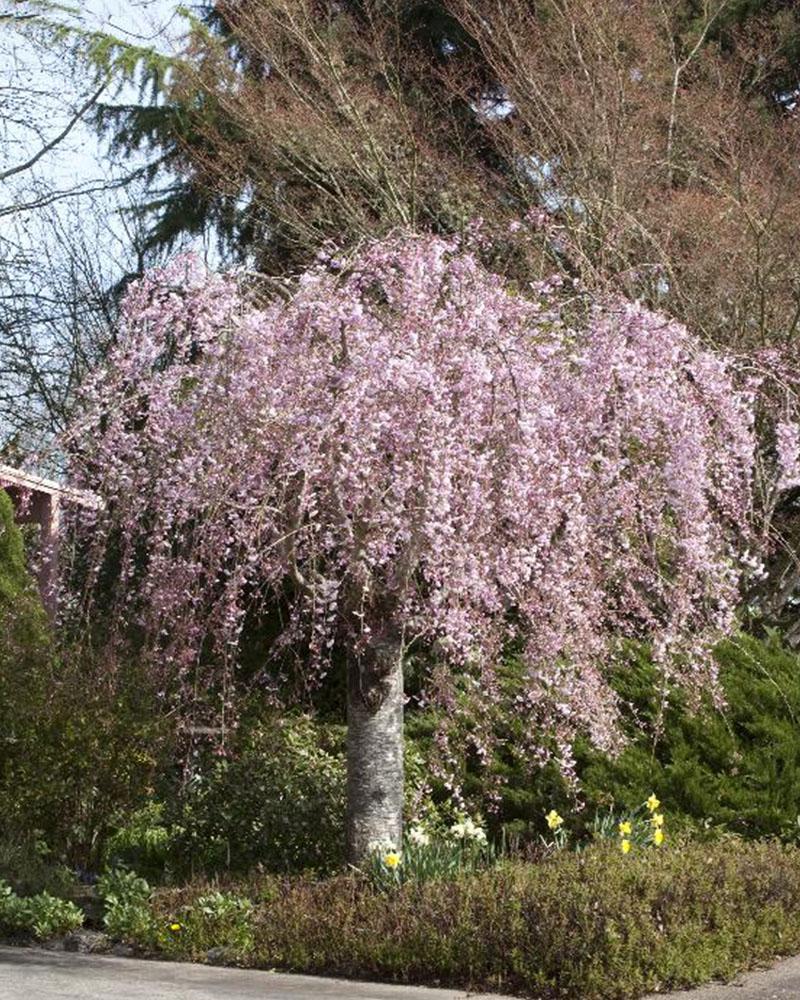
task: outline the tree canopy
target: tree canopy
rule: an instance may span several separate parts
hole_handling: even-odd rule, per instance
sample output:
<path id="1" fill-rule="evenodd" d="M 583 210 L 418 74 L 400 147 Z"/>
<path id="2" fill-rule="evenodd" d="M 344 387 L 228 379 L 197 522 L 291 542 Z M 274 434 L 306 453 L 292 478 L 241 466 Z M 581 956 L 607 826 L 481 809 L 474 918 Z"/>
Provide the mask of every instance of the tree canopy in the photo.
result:
<path id="1" fill-rule="evenodd" d="M 614 298 L 593 302 L 555 279 L 517 292 L 456 241 L 433 237 L 395 236 L 366 245 L 353 258 L 330 257 L 305 273 L 294 296 L 260 305 L 234 278 L 208 274 L 189 257 L 148 275 L 128 292 L 118 347 L 92 385 L 85 416 L 73 434 L 75 470 L 109 502 L 93 532 L 100 559 L 110 538 L 119 560 L 114 620 L 144 630 L 158 668 L 183 678 L 190 690 L 211 682 L 203 670 L 229 670 L 247 616 L 278 604 L 283 610 L 281 634 L 264 653 L 262 682 L 275 691 L 286 655 L 295 656 L 311 686 L 322 681 L 338 648 L 379 681 L 370 651 L 388 637 L 407 650 L 427 648 L 436 664 L 427 691 L 445 705 L 453 696 L 452 671 L 474 679 L 478 721 L 503 694 L 495 671 L 504 650 L 518 648 L 525 664 L 525 691 L 513 709 L 529 717 L 532 747 L 543 754 L 545 733 L 565 748 L 578 730 L 587 730 L 599 746 L 614 745 L 616 706 L 601 665 L 620 636 L 650 637 L 665 674 L 697 691 L 715 684 L 710 644 L 731 628 L 753 537 L 756 446 L 752 386 L 729 357 L 704 350 L 684 328 L 642 306 Z"/>

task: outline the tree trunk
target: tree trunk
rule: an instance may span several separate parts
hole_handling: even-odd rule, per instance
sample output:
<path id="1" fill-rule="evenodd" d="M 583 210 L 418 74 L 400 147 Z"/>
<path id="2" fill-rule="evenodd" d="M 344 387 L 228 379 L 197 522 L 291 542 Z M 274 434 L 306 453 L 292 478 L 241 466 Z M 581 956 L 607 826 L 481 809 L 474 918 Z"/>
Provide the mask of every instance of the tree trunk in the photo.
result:
<path id="1" fill-rule="evenodd" d="M 347 854 L 351 863 L 358 864 L 370 853 L 370 844 L 379 843 L 400 849 L 402 844 L 403 778 L 403 713 L 404 697 L 401 640 L 375 639 L 363 656 L 352 660 L 348 668 L 347 793 Z"/>

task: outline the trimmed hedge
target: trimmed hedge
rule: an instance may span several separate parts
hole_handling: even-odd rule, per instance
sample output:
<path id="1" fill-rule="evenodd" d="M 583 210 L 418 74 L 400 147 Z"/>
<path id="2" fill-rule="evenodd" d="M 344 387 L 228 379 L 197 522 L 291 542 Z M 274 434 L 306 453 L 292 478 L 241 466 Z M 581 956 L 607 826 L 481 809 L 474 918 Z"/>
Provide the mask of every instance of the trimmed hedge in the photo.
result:
<path id="1" fill-rule="evenodd" d="M 253 966 L 358 978 L 390 980 L 539 996 L 616 1000 L 731 976 L 756 963 L 800 949 L 800 850 L 774 842 L 748 843 L 733 839 L 709 844 L 689 844 L 622 855 L 617 848 L 598 846 L 578 854 L 562 852 L 536 864 L 509 861 L 485 872 L 380 893 L 355 876 L 338 876 L 325 881 L 264 879 L 236 889 L 252 901 L 252 947 L 236 955 L 237 962 Z M 193 908 L 209 892 L 207 885 L 156 893 L 153 902 L 153 941 L 167 938 L 170 926 L 181 927 L 169 937 L 169 954 L 198 960 L 219 943 L 192 918 Z"/>

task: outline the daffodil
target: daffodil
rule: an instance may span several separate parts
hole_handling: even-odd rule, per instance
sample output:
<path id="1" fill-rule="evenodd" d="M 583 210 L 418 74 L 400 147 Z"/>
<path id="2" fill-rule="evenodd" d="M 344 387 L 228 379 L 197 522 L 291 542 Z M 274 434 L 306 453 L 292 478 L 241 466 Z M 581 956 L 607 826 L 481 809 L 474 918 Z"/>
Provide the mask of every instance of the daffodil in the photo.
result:
<path id="1" fill-rule="evenodd" d="M 416 826 L 409 831 L 408 838 L 411 843 L 417 846 L 427 846 L 430 842 L 430 835 L 420 826 Z"/>
<path id="2" fill-rule="evenodd" d="M 389 852 L 383 857 L 384 864 L 389 868 L 395 870 L 400 864 L 401 860 L 400 855 L 396 852 Z"/>
<path id="3" fill-rule="evenodd" d="M 652 825 L 657 829 L 663 827 L 664 823 L 664 818 L 663 814 L 654 814 L 651 819 Z"/>
<path id="4" fill-rule="evenodd" d="M 660 804 L 660 800 L 656 797 L 654 793 L 651 793 L 647 800 L 646 804 L 649 811 L 653 813 L 659 808 Z"/>
<path id="5" fill-rule="evenodd" d="M 631 841 L 627 838 L 621 840 L 620 847 L 623 854 L 628 854 L 631 849 Z"/>
<path id="6" fill-rule="evenodd" d="M 664 833 L 663 829 L 659 827 L 654 832 L 653 841 L 656 846 L 660 846 L 664 840 Z"/>
<path id="7" fill-rule="evenodd" d="M 626 836 L 630 835 L 632 831 L 632 827 L 630 821 L 621 821 L 618 828 L 621 836 Z"/>
<path id="8" fill-rule="evenodd" d="M 553 809 L 545 817 L 549 828 L 554 831 L 561 827 L 564 821 L 562 817 Z"/>

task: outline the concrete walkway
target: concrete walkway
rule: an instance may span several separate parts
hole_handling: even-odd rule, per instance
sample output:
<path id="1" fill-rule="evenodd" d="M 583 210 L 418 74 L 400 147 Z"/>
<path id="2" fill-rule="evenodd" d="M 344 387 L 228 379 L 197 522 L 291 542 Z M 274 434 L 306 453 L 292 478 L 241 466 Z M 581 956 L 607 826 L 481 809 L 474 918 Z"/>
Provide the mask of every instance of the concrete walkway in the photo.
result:
<path id="1" fill-rule="evenodd" d="M 353 1000 L 468 1000 L 512 1000 L 496 996 L 469 994 L 457 991 L 386 985 L 197 965 L 51 952 L 35 949 L 0 947 L 0 999 L 5 1000 L 176 1000 Z M 800 1000 L 800 956 L 782 961 L 770 969 L 747 974 L 730 985 L 715 985 L 675 993 L 654 995 L 645 1000 Z"/>
<path id="2" fill-rule="evenodd" d="M 667 994 L 655 995 L 644 1000 L 800 1000 L 800 955 L 780 961 L 770 968 L 742 975 L 729 985 L 713 985 Z"/>
<path id="3" fill-rule="evenodd" d="M 162 1000 L 327 1000 L 467 1000 L 503 1000 L 455 991 L 354 982 L 305 976 L 178 963 L 52 952 L 36 949 L 0 947 L 0 999 L 5 1000 Z"/>

